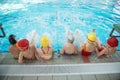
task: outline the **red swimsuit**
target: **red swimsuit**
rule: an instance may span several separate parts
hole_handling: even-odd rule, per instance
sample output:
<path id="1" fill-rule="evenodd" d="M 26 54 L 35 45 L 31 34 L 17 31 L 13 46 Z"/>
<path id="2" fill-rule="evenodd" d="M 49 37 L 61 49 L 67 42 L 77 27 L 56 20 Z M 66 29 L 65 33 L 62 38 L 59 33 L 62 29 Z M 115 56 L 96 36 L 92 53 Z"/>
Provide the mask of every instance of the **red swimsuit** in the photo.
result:
<path id="1" fill-rule="evenodd" d="M 93 53 L 91 52 L 86 51 L 86 44 L 84 44 L 84 48 L 82 49 L 81 54 L 84 56 L 89 56 Z"/>

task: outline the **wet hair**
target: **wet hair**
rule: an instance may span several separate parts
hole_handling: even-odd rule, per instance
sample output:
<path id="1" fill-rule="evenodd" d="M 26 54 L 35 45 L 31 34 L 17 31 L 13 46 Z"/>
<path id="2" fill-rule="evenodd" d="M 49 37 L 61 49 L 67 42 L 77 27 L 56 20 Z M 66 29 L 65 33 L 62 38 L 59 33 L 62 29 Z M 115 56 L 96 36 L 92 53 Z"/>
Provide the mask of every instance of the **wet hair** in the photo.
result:
<path id="1" fill-rule="evenodd" d="M 15 39 L 15 35 L 11 34 L 8 39 L 9 39 L 10 44 L 13 45 L 17 43 L 17 40 Z"/>

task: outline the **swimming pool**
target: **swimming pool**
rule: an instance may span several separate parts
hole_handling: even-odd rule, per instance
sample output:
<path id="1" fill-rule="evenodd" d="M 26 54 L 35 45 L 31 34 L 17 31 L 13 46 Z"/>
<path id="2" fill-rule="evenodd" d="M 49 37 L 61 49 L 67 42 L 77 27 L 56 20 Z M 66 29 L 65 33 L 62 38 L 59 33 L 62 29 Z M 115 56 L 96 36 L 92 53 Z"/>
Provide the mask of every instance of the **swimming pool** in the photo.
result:
<path id="1" fill-rule="evenodd" d="M 80 37 L 82 41 L 86 42 L 86 35 L 90 32 L 92 28 L 95 28 L 96 29 L 96 33 L 101 42 L 105 44 L 106 42 L 106 40 L 109 36 L 111 30 L 112 30 L 114 22 L 115 23 L 120 23 L 120 0 L 11 0 L 3 0 L 1 1 L 0 2 L 0 20 L 3 24 L 4 29 L 6 34 L 6 37 L 4 38 L 0 38 L 0 52 L 4 52 L 8 51 L 8 46 L 10 45 L 8 41 L 8 37 L 10 34 L 14 34 L 16 35 L 18 39 L 25 38 L 28 36 L 31 31 L 36 31 L 38 35 L 37 36 L 36 43 L 39 48 L 40 46 L 40 37 L 44 34 L 46 34 L 50 36 L 51 42 L 55 50 L 56 51 L 61 49 L 63 44 L 66 42 L 66 30 L 68 29 L 72 31 L 74 33 L 76 29 L 79 29 L 81 34 Z M 79 45 L 75 40 L 75 42 L 79 47 Z M 118 35 L 116 31 L 115 34 L 117 34 Z"/>

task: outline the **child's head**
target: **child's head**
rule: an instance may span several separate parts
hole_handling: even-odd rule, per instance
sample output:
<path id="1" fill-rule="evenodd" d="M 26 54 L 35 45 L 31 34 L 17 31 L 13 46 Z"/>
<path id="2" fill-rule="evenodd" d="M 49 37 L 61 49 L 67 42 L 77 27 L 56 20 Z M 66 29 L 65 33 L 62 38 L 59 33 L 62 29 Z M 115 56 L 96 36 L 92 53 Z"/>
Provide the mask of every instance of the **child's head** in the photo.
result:
<path id="1" fill-rule="evenodd" d="M 48 47 L 50 43 L 50 41 L 48 36 L 42 36 L 41 40 L 40 41 L 41 46 L 44 48 Z"/>
<path id="2" fill-rule="evenodd" d="M 74 41 L 74 36 L 71 34 L 69 34 L 67 38 L 68 40 L 68 42 L 73 43 Z"/>
<path id="3" fill-rule="evenodd" d="M 10 44 L 13 45 L 17 43 L 17 40 L 15 39 L 15 35 L 11 34 L 8 39 L 9 39 Z"/>
<path id="4" fill-rule="evenodd" d="M 95 33 L 94 32 L 90 32 L 87 36 L 87 39 L 89 43 L 91 43 L 95 42 L 97 38 Z"/>
<path id="5" fill-rule="evenodd" d="M 118 42 L 117 38 L 113 37 L 111 37 L 107 40 L 107 44 L 112 47 L 117 47 L 118 46 Z"/>
<path id="6" fill-rule="evenodd" d="M 29 41 L 26 39 L 22 39 L 16 43 L 16 45 L 20 50 L 24 50 L 28 48 L 29 46 Z"/>

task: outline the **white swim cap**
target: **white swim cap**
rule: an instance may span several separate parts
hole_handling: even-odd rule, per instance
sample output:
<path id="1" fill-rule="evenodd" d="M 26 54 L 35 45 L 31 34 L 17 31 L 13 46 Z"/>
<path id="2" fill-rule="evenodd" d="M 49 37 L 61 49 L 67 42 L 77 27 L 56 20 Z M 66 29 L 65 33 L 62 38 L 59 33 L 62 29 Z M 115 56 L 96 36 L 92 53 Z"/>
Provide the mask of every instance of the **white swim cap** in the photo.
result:
<path id="1" fill-rule="evenodd" d="M 73 34 L 69 34 L 67 37 L 68 41 L 72 43 L 74 42 L 74 38 Z"/>

